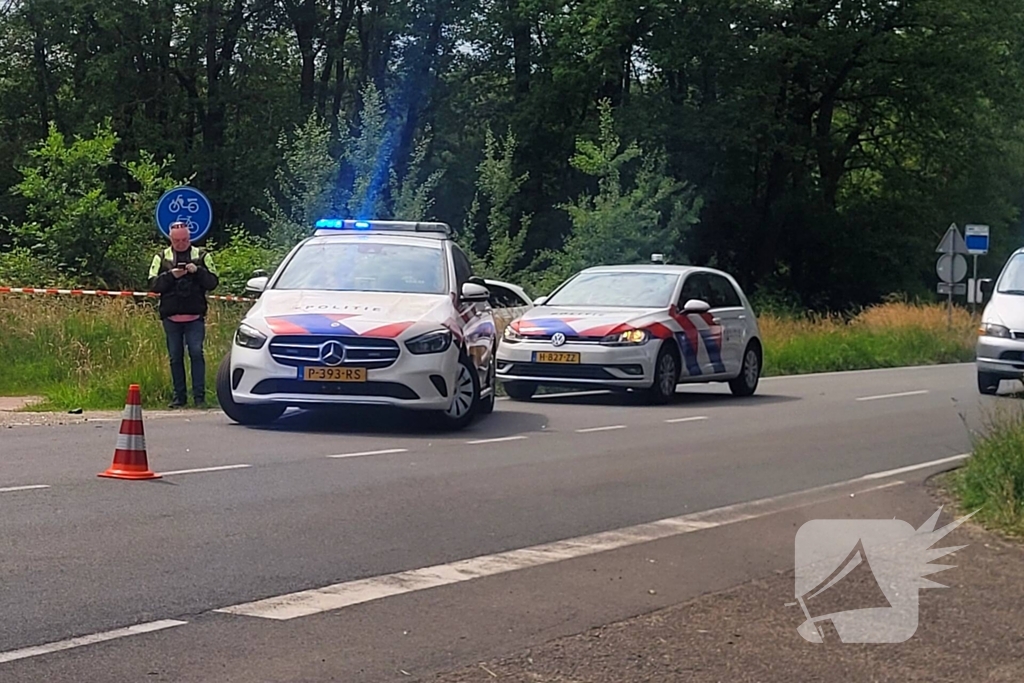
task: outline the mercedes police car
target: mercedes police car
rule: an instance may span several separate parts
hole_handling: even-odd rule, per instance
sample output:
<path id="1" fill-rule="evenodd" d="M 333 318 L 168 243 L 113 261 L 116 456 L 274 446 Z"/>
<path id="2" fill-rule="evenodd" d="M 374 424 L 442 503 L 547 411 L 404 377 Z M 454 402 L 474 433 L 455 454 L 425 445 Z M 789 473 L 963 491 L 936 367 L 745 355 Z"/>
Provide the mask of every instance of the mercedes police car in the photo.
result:
<path id="1" fill-rule="evenodd" d="M 710 268 L 651 264 L 647 265 L 594 267 L 581 271 L 557 288 L 550 296 L 536 299 L 532 309 L 506 327 L 498 350 L 497 376 L 512 399 L 529 400 L 541 385 L 642 390 L 653 403 L 666 403 L 674 394 L 678 383 L 701 382 L 727 382 L 735 396 L 753 395 L 758 385 L 762 366 L 762 345 L 757 320 L 743 291 L 729 274 Z"/>
<path id="2" fill-rule="evenodd" d="M 217 398 L 230 419 L 243 424 L 268 423 L 280 417 L 286 408 L 349 404 L 383 405 L 436 412 L 443 424 L 456 429 L 467 426 L 476 414 L 490 413 L 494 408 L 496 331 L 487 288 L 473 274 L 469 259 L 453 240 L 447 224 L 378 221 L 320 220 L 313 235 L 294 247 L 272 277 L 253 278 L 247 286 L 260 297 L 237 329 L 229 355 L 224 358 L 217 376 Z"/>

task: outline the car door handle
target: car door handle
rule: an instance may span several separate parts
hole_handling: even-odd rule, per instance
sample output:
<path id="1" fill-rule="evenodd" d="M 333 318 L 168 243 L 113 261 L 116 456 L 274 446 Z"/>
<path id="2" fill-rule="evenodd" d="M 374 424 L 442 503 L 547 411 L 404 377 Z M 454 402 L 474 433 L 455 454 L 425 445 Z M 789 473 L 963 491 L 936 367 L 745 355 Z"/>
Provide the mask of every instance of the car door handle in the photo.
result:
<path id="1" fill-rule="evenodd" d="M 713 317 L 712 319 L 712 323 L 716 325 L 718 325 L 721 323 L 721 319 L 717 317 Z"/>

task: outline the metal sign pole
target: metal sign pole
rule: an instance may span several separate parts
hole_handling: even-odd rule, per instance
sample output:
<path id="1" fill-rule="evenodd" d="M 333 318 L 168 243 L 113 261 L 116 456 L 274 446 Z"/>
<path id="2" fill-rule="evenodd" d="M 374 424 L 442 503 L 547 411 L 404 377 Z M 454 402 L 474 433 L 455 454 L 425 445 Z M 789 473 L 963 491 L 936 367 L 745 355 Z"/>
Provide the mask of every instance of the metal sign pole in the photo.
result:
<path id="1" fill-rule="evenodd" d="M 974 291 L 971 293 L 972 309 L 972 316 L 976 315 L 977 311 L 978 289 L 978 254 L 974 254 L 973 259 L 973 277 L 972 286 Z"/>
<path id="2" fill-rule="evenodd" d="M 952 330 L 952 318 L 953 296 L 954 284 L 951 283 L 949 287 L 947 311 L 947 330 Z M 948 252 L 951 263 L 951 272 L 955 271 L 955 264 L 952 263 L 955 257 L 955 245 L 953 240 L 950 240 L 948 247 Z M 951 278 L 955 283 L 955 275 Z"/>

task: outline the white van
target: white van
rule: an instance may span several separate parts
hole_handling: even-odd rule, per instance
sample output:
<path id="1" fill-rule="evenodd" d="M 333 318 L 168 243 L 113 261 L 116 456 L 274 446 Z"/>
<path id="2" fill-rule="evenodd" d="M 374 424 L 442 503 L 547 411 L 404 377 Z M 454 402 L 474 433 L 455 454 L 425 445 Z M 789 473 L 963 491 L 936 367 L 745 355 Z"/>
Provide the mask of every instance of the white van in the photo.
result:
<path id="1" fill-rule="evenodd" d="M 1010 256 L 992 288 L 991 297 L 984 310 L 978 333 L 976 352 L 976 362 L 979 391 L 984 394 L 997 394 L 1001 380 L 1021 380 L 1024 376 L 1024 249 L 1020 249 Z"/>

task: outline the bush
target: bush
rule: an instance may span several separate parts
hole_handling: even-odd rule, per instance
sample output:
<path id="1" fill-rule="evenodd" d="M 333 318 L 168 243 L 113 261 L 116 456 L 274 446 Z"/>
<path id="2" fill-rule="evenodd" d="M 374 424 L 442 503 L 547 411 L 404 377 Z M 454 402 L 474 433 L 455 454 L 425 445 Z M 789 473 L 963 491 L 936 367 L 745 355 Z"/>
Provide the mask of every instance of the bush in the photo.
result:
<path id="1" fill-rule="evenodd" d="M 227 244 L 221 248 L 212 243 L 209 248 L 218 270 L 220 283 L 217 293 L 244 296 L 246 283 L 256 270 L 265 270 L 269 275 L 278 266 L 286 252 L 280 248 L 274 248 L 268 239 L 252 235 L 240 227 L 233 227 L 228 229 L 229 238 Z"/>
<path id="2" fill-rule="evenodd" d="M 1003 409 L 989 416 L 986 434 L 975 442 L 973 453 L 952 477 L 952 488 L 964 510 L 969 512 L 978 510 L 977 519 L 984 524 L 1014 535 L 1024 535 L 1024 413 L 1018 409 Z"/>

